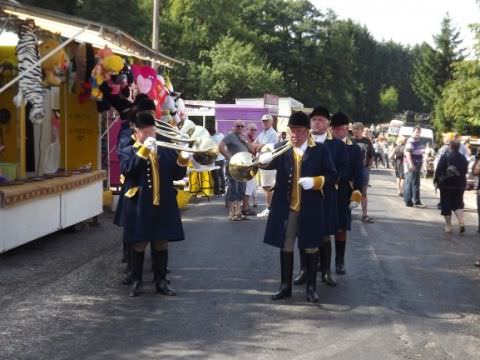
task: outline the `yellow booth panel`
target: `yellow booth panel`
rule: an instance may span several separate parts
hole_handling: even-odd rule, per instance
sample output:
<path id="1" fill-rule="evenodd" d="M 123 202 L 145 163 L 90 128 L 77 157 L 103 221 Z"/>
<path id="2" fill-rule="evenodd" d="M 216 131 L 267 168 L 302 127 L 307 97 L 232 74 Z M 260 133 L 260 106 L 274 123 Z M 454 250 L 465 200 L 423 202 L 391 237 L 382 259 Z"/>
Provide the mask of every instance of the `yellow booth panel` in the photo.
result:
<path id="1" fill-rule="evenodd" d="M 4 151 L 0 153 L 0 162 L 18 163 L 17 154 L 17 130 L 16 125 L 17 121 L 17 110 L 13 102 L 13 99 L 18 90 L 16 83 L 0 95 L 0 109 L 6 109 L 10 112 L 11 120 L 6 124 L 0 123 L 0 145 L 4 145 L 5 147 Z M 17 75 L 16 65 L 15 47 L 7 46 L 0 46 L 0 88 Z"/>
<path id="2" fill-rule="evenodd" d="M 85 166 L 90 163 L 93 169 L 97 169 L 98 165 L 98 145 L 99 139 L 98 118 L 98 114 L 95 101 L 91 100 L 84 103 L 80 103 L 76 94 L 69 92 L 64 84 L 61 90 L 61 132 L 62 154 L 62 163 L 66 170 L 74 170 Z"/>

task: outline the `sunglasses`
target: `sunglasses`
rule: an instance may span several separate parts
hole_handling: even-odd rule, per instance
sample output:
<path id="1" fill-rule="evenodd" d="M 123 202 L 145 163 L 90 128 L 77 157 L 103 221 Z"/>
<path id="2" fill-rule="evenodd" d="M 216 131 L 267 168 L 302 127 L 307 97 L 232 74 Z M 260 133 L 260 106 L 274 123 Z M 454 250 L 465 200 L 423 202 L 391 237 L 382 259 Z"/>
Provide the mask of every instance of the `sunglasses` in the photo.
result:
<path id="1" fill-rule="evenodd" d="M 244 125 L 236 125 L 237 128 L 244 128 Z"/>

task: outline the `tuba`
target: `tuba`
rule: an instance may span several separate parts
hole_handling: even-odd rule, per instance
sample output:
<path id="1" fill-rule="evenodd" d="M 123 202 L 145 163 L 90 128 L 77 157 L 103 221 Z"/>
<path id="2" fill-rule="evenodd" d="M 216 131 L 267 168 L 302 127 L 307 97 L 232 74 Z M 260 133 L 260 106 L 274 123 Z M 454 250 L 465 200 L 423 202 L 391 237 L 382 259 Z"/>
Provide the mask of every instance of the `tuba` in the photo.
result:
<path id="1" fill-rule="evenodd" d="M 243 151 L 239 152 L 232 156 L 229 162 L 228 169 L 230 174 L 234 179 L 238 181 L 245 182 L 250 180 L 254 178 L 259 169 L 266 166 L 259 163 L 259 158 L 248 152 Z M 284 144 L 277 148 L 274 148 L 274 145 L 268 144 L 263 146 L 260 152 L 260 155 L 264 153 L 268 152 L 272 153 L 272 159 L 277 157 L 281 155 L 293 147 L 289 142 Z"/>

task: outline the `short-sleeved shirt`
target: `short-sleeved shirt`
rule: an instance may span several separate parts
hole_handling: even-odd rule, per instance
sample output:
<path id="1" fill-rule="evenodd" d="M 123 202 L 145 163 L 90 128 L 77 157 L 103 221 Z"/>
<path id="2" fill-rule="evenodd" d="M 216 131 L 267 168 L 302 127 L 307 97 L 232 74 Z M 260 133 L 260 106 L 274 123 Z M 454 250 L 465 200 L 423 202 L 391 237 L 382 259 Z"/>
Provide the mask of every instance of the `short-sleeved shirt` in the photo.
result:
<path id="1" fill-rule="evenodd" d="M 407 140 L 407 142 L 405 148 L 406 153 L 410 152 L 413 164 L 417 170 L 421 168 L 423 160 L 424 148 L 424 146 L 419 139 L 416 139 L 412 137 Z M 408 166 L 405 166 L 405 169 L 408 169 Z"/>
<path id="2" fill-rule="evenodd" d="M 264 129 L 257 137 L 257 142 L 263 145 L 268 144 L 276 144 L 278 140 L 278 134 L 272 127 L 265 131 Z"/>
<path id="3" fill-rule="evenodd" d="M 211 137 L 215 142 L 217 145 L 223 140 L 225 136 L 222 133 L 218 132 L 211 136 Z M 223 155 L 219 152 L 218 157 L 217 155 L 216 161 L 220 161 L 225 159 Z"/>
<path id="4" fill-rule="evenodd" d="M 363 166 L 365 167 L 369 167 L 371 163 L 374 156 L 374 149 L 372 143 L 368 138 L 364 137 L 360 138 L 362 139 L 357 139 L 353 138 L 352 141 L 360 147 L 363 161 Z"/>
<path id="5" fill-rule="evenodd" d="M 228 153 L 232 156 L 239 152 L 244 151 L 248 151 L 248 147 L 245 141 L 241 139 L 239 135 L 235 132 L 231 132 L 222 139 L 225 144 L 227 148 Z"/>

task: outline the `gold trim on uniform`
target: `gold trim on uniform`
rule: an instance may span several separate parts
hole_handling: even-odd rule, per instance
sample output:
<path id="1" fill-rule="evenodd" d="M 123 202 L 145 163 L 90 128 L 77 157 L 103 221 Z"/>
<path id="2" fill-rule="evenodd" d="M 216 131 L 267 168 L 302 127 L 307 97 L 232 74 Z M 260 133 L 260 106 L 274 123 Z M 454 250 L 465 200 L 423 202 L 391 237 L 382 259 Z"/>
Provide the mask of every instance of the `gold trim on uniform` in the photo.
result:
<path id="1" fill-rule="evenodd" d="M 317 177 L 313 177 L 314 182 L 313 189 L 313 190 L 322 191 L 323 188 L 325 183 L 325 177 L 323 176 L 315 176 Z"/>
<path id="2" fill-rule="evenodd" d="M 359 190 L 356 190 L 352 192 L 351 196 L 350 201 L 359 203 L 361 202 L 362 194 Z"/>
<path id="3" fill-rule="evenodd" d="M 182 167 L 187 167 L 189 163 L 189 158 L 185 158 L 179 155 L 177 158 L 177 164 Z"/>
<path id="4" fill-rule="evenodd" d="M 145 160 L 148 160 L 149 156 L 151 152 L 149 149 L 142 145 L 141 145 L 136 154 L 136 155 Z"/>
<path id="5" fill-rule="evenodd" d="M 156 152 L 150 152 L 149 156 L 150 162 L 150 166 L 152 171 L 153 183 L 153 187 L 152 191 L 153 195 L 153 205 L 155 206 L 159 206 L 160 202 L 160 185 L 159 168 L 157 154 Z"/>
<path id="6" fill-rule="evenodd" d="M 300 176 L 302 161 L 302 155 L 293 150 L 294 162 L 294 172 L 292 182 L 292 191 L 290 207 L 291 210 L 298 212 L 300 211 L 301 195 L 301 191 L 300 186 L 298 182 Z"/>
<path id="7" fill-rule="evenodd" d="M 129 190 L 125 192 L 124 196 L 128 198 L 133 198 L 137 193 L 139 189 L 138 185 L 137 187 L 130 188 Z"/>

